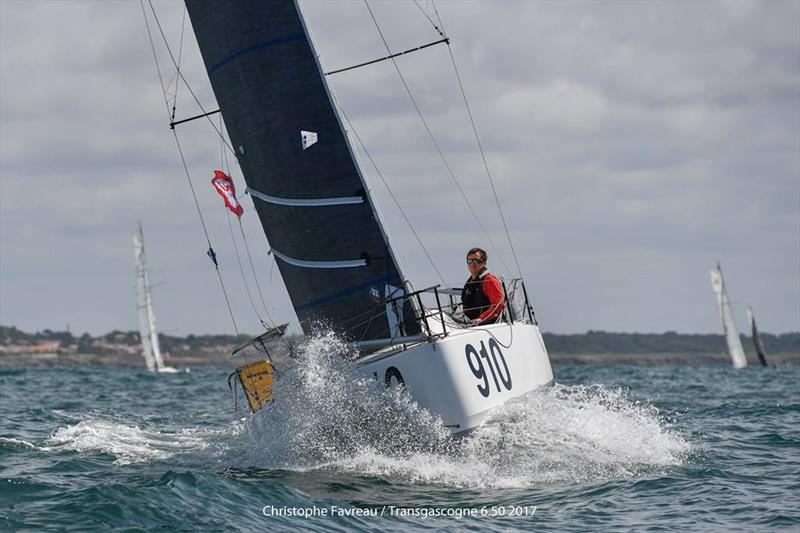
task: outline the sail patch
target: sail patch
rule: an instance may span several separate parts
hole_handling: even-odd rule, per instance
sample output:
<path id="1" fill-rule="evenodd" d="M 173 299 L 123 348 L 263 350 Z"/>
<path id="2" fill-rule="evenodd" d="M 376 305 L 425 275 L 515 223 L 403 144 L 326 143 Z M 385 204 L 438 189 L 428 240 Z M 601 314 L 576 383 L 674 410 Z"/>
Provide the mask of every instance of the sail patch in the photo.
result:
<path id="1" fill-rule="evenodd" d="M 315 132 L 306 131 L 300 130 L 301 137 L 302 149 L 305 150 L 316 143 L 317 143 L 318 139 L 318 134 Z"/>
<path id="2" fill-rule="evenodd" d="M 273 249 L 269 251 L 271 253 L 283 261 L 291 265 L 304 268 L 328 269 L 351 268 L 367 266 L 368 260 L 364 258 L 353 260 L 327 261 L 316 261 L 304 260 L 292 258 Z"/>
<path id="3" fill-rule="evenodd" d="M 331 198 L 306 199 L 298 198 L 284 198 L 267 195 L 249 187 L 245 190 L 252 196 L 265 202 L 278 205 L 293 206 L 329 206 L 338 205 L 359 204 L 364 203 L 364 198 L 361 196 L 337 197 Z"/>

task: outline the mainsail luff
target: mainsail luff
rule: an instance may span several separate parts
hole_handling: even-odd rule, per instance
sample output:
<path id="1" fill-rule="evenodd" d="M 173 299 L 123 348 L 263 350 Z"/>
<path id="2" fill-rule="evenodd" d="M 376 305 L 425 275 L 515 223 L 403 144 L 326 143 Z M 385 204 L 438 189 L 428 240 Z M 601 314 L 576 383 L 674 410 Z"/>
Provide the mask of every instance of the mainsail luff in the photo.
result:
<path id="1" fill-rule="evenodd" d="M 392 331 L 383 298 L 405 284 L 334 106 L 296 2 L 281 0 L 248 0 L 226 3 L 186 0 L 186 4 L 200 49 L 237 158 L 265 233 L 303 329 L 308 332 L 317 321 L 331 325 L 356 341 L 385 337 L 394 333 L 413 334 L 420 331 L 410 304 L 403 307 L 402 331 Z M 324 200 L 318 203 L 295 200 Z"/>
<path id="2" fill-rule="evenodd" d="M 136 264 L 137 282 L 137 308 L 139 320 L 139 326 L 143 355 L 148 370 L 152 372 L 156 370 L 156 361 L 152 350 L 149 307 L 147 271 L 142 229 L 140 225 L 139 231 L 133 238 Z"/>
<path id="3" fill-rule="evenodd" d="M 716 295 L 724 332 L 730 356 L 731 356 L 734 368 L 742 368 L 747 366 L 747 361 L 735 323 L 732 311 L 724 283 L 720 266 L 718 262 L 715 269 L 710 271 L 712 287 Z"/>
<path id="4" fill-rule="evenodd" d="M 748 307 L 747 312 L 748 322 L 750 326 L 751 334 L 756 354 L 761 365 L 765 367 L 768 366 L 766 360 L 764 347 L 757 327 L 752 308 Z"/>

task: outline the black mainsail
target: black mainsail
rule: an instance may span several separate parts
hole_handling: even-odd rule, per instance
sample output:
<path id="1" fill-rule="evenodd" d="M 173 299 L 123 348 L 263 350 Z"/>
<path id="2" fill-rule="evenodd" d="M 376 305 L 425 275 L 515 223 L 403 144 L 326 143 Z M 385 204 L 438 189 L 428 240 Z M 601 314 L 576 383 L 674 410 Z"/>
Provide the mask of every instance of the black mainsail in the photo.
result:
<path id="1" fill-rule="evenodd" d="M 247 186 L 303 330 L 308 333 L 319 320 L 356 341 L 419 333 L 420 329 L 410 304 L 393 314 L 386 298 L 402 295 L 403 280 L 332 100 L 297 3 L 291 0 L 240 0 L 233 2 L 185 1 L 205 65 Z"/>
<path id="2" fill-rule="evenodd" d="M 765 367 L 768 366 L 762 341 L 757 327 L 752 308 L 748 307 L 747 312 L 747 316 L 751 331 L 751 335 L 756 353 L 760 364 Z"/>

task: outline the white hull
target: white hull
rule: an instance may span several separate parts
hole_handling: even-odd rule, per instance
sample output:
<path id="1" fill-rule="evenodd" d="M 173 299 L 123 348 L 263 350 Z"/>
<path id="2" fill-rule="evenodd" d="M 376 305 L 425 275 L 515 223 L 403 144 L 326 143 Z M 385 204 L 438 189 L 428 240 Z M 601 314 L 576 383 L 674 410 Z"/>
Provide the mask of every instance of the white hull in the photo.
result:
<path id="1" fill-rule="evenodd" d="M 387 348 L 363 358 L 358 362 L 377 379 L 390 385 L 398 384 L 398 374 L 415 401 L 421 406 L 440 416 L 447 427 L 454 433 L 466 431 L 480 425 L 494 408 L 513 398 L 523 395 L 553 382 L 552 368 L 539 328 L 531 324 L 518 322 L 512 325 L 506 323 L 454 330 L 447 336 L 434 341 L 411 345 Z"/>

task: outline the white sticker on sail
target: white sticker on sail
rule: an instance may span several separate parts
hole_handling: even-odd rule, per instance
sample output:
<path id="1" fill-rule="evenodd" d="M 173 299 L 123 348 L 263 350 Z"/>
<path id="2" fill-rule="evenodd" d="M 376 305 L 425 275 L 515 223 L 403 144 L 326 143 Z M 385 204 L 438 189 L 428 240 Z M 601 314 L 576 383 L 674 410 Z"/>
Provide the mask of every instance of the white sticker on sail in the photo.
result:
<path id="1" fill-rule="evenodd" d="M 305 150 L 317 142 L 318 136 L 316 132 L 302 131 L 301 129 L 301 135 L 302 149 Z"/>

